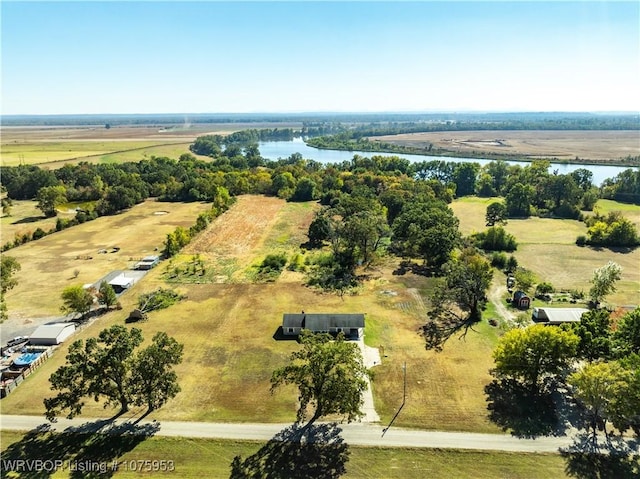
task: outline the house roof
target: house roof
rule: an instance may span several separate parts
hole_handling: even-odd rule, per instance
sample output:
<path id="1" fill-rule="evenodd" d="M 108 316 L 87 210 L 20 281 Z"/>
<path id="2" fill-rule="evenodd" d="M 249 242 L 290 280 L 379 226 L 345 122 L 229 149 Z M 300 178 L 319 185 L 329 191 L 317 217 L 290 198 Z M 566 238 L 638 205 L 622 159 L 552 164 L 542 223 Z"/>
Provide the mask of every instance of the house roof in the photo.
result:
<path id="1" fill-rule="evenodd" d="M 350 314 L 330 313 L 308 314 L 297 313 L 299 314 L 287 313 L 283 315 L 283 328 L 304 328 L 313 331 L 328 331 L 333 328 L 364 328 L 364 314 Z"/>
<path id="2" fill-rule="evenodd" d="M 55 339 L 67 328 L 71 328 L 75 331 L 75 324 L 71 323 L 56 323 L 52 324 L 45 324 L 38 327 L 30 336 L 30 340 L 41 339 Z"/>
<path id="3" fill-rule="evenodd" d="M 582 314 L 588 312 L 588 309 L 580 308 L 539 308 L 537 309 L 542 310 L 543 314 L 538 313 L 538 321 L 549 324 L 558 324 L 570 322 L 580 322 Z M 543 318 L 546 316 L 547 319 Z"/>

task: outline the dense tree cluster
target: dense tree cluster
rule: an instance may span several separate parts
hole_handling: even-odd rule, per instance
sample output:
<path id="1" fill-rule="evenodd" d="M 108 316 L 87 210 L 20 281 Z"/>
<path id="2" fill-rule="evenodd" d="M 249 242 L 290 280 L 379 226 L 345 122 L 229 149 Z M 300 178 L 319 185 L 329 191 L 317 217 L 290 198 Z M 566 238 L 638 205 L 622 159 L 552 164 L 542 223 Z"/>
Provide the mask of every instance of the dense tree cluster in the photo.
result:
<path id="1" fill-rule="evenodd" d="M 575 241 L 579 244 L 586 244 L 596 246 L 613 246 L 634 247 L 640 244 L 640 239 L 635 225 L 628 219 L 623 216 L 621 212 L 613 211 L 604 216 L 597 213 L 585 220 L 588 227 L 587 238 L 580 237 Z"/>
<path id="2" fill-rule="evenodd" d="M 100 332 L 97 338 L 75 341 L 70 347 L 66 359 L 66 363 L 50 376 L 53 391 L 59 391 L 57 395 L 44 400 L 47 418 L 52 420 L 62 412 L 67 410 L 67 418 L 72 418 L 81 413 L 84 405 L 84 398 L 92 398 L 96 401 L 103 401 L 106 406 L 120 406 L 120 413 L 127 412 L 131 405 L 146 405 L 149 412 L 161 407 L 165 402 L 175 396 L 180 390 L 173 367 L 181 362 L 183 346 L 163 332 L 159 332 L 154 336 L 150 345 L 136 352 L 143 341 L 142 330 L 115 325 Z"/>

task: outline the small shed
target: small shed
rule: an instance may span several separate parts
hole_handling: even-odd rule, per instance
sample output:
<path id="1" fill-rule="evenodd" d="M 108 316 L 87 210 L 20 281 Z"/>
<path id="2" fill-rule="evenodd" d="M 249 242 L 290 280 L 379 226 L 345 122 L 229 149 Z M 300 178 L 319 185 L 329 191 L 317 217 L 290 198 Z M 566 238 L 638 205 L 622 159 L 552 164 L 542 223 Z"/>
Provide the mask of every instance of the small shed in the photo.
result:
<path id="1" fill-rule="evenodd" d="M 109 285 L 111 285 L 116 293 L 120 293 L 130 287 L 134 284 L 134 279 L 130 277 L 124 276 L 126 274 L 122 273 L 109 281 Z"/>
<path id="2" fill-rule="evenodd" d="M 531 299 L 527 296 L 525 292 L 521 291 L 515 291 L 512 302 L 513 306 L 514 306 L 520 309 L 528 309 L 531 303 Z"/>
<path id="3" fill-rule="evenodd" d="M 39 326 L 31 335 L 28 342 L 32 345 L 43 345 L 47 346 L 56 345 L 61 343 L 75 333 L 75 323 L 54 323 L 52 324 L 47 324 Z"/>
<path id="4" fill-rule="evenodd" d="M 286 312 L 283 316 L 282 330 L 284 335 L 294 336 L 299 335 L 302 329 L 307 329 L 313 332 L 336 334 L 342 332 L 347 338 L 358 339 L 363 336 L 365 323 L 364 314 L 319 313 L 313 314 L 302 313 L 296 314 Z"/>
<path id="5" fill-rule="evenodd" d="M 156 266 L 159 262 L 160 258 L 156 254 L 151 256 L 147 256 L 145 257 L 134 265 L 134 269 L 139 270 L 149 270 Z"/>
<path id="6" fill-rule="evenodd" d="M 534 308 L 532 317 L 535 322 L 543 324 L 556 325 L 567 323 L 571 323 L 580 322 L 582 315 L 588 311 L 588 309 L 582 308 Z"/>

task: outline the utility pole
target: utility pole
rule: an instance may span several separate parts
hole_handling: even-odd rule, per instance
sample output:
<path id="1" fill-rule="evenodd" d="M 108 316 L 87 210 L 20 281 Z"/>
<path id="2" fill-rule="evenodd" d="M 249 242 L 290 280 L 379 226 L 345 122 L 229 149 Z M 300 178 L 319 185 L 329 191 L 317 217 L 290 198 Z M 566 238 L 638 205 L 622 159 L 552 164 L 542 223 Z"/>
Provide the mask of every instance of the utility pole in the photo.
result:
<path id="1" fill-rule="evenodd" d="M 402 403 L 396 413 L 387 427 L 383 429 L 382 433 L 382 437 L 385 437 L 384 436 L 393 423 L 400 413 L 404 406 L 406 402 L 406 362 L 404 362 L 403 365 L 403 398 Z"/>

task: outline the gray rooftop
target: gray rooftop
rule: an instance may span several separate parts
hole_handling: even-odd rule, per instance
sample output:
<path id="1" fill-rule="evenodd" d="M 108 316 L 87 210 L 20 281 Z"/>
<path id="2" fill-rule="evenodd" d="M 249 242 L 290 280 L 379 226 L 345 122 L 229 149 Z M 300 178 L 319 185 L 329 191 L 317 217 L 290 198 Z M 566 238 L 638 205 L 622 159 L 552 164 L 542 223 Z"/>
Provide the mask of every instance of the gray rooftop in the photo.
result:
<path id="1" fill-rule="evenodd" d="M 582 314 L 588 312 L 588 309 L 580 308 L 537 308 L 543 311 L 543 314 L 538 316 L 538 321 L 550 324 L 557 324 L 571 322 L 580 322 Z"/>
<path id="2" fill-rule="evenodd" d="M 328 331 L 332 328 L 364 328 L 364 314 L 350 314 L 330 313 L 308 314 L 299 313 L 295 314 L 286 312 L 283 316 L 283 328 L 291 328 L 299 327 L 315 331 Z"/>

